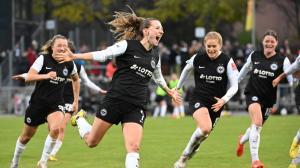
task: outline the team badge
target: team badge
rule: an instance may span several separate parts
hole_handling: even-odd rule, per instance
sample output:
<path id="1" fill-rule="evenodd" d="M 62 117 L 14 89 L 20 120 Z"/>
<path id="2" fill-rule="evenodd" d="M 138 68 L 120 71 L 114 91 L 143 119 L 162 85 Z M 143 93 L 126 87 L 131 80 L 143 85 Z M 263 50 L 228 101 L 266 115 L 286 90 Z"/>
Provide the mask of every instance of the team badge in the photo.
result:
<path id="1" fill-rule="evenodd" d="M 224 66 L 220 65 L 217 67 L 217 72 L 220 74 L 224 73 L 225 69 Z"/>
<path id="2" fill-rule="evenodd" d="M 68 70 L 65 66 L 63 70 L 63 75 L 66 76 L 68 75 Z"/>
<path id="3" fill-rule="evenodd" d="M 274 63 L 270 65 L 271 70 L 275 71 L 276 70 L 278 69 L 278 65 L 275 63 Z"/>
<path id="4" fill-rule="evenodd" d="M 195 103 L 194 107 L 197 108 L 201 105 L 200 104 L 198 101 L 197 103 Z"/>
<path id="5" fill-rule="evenodd" d="M 26 118 L 27 123 L 31 123 L 31 118 L 29 117 Z"/>
<path id="6" fill-rule="evenodd" d="M 156 65 L 156 64 L 154 60 L 152 58 L 151 62 L 151 66 L 154 70 Z"/>
<path id="7" fill-rule="evenodd" d="M 107 110 L 105 109 L 101 109 L 100 113 L 102 116 L 106 116 L 107 114 Z"/>
<path id="8" fill-rule="evenodd" d="M 250 99 L 252 99 L 252 101 L 258 101 L 258 97 L 256 96 L 254 96 Z"/>

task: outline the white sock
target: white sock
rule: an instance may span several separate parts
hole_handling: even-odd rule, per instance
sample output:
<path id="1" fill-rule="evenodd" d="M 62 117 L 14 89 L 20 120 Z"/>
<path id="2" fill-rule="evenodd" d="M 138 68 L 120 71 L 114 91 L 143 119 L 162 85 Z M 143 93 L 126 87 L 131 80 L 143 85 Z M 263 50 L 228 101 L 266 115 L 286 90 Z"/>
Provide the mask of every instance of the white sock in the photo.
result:
<path id="1" fill-rule="evenodd" d="M 299 129 L 295 138 L 299 139 L 298 140 L 298 144 L 300 141 L 300 131 Z"/>
<path id="2" fill-rule="evenodd" d="M 249 129 L 248 127 L 246 131 L 240 140 L 240 144 L 245 144 L 248 140 L 249 142 L 249 138 L 251 129 L 249 126 Z"/>
<path id="3" fill-rule="evenodd" d="M 181 159 L 182 162 L 184 162 L 188 159 L 190 159 L 197 150 L 198 150 L 201 143 L 203 141 L 207 138 L 207 136 L 203 134 L 202 130 L 199 128 L 197 128 L 192 135 L 186 147 L 183 152 Z"/>
<path id="4" fill-rule="evenodd" d="M 173 115 L 175 117 L 179 117 L 179 108 L 178 107 L 174 107 L 173 112 L 172 116 Z"/>
<path id="5" fill-rule="evenodd" d="M 50 155 L 56 155 L 57 151 L 58 152 L 62 145 L 62 141 L 58 139 L 57 139 L 54 147 L 53 150 L 52 150 Z"/>
<path id="6" fill-rule="evenodd" d="M 259 160 L 258 151 L 259 151 L 260 139 L 260 134 L 262 127 L 258 126 L 257 126 L 253 124 L 251 127 L 250 135 L 249 139 L 250 145 L 250 150 L 252 159 L 252 163 L 253 162 L 257 160 Z"/>
<path id="7" fill-rule="evenodd" d="M 84 138 L 84 135 L 90 132 L 92 127 L 84 118 L 80 117 L 77 119 L 77 124 L 79 132 L 81 138 Z"/>
<path id="8" fill-rule="evenodd" d="M 132 153 L 127 153 L 125 163 L 125 168 L 139 168 L 139 153 L 131 152 Z"/>
<path id="9" fill-rule="evenodd" d="M 19 164 L 20 157 L 23 151 L 25 150 L 26 146 L 26 145 L 21 143 L 19 140 L 19 137 L 17 140 L 15 149 L 14 154 L 12 161 L 12 165 L 10 166 L 14 167 L 18 167 L 18 162 Z"/>
<path id="10" fill-rule="evenodd" d="M 182 117 L 185 116 L 185 112 L 184 105 L 180 105 L 179 108 L 180 114 Z"/>
<path id="11" fill-rule="evenodd" d="M 48 159 L 49 159 L 50 153 L 53 149 L 55 145 L 56 141 L 56 139 L 52 138 L 48 133 L 48 135 L 45 141 L 44 147 L 40 161 L 47 163 Z"/>
<path id="12" fill-rule="evenodd" d="M 160 110 L 159 106 L 156 106 L 154 110 L 153 117 L 158 117 L 158 113 L 159 115 Z"/>
<path id="13" fill-rule="evenodd" d="M 161 117 L 165 117 L 166 116 L 167 106 L 168 105 L 164 104 L 161 106 L 161 111 L 160 115 Z"/>

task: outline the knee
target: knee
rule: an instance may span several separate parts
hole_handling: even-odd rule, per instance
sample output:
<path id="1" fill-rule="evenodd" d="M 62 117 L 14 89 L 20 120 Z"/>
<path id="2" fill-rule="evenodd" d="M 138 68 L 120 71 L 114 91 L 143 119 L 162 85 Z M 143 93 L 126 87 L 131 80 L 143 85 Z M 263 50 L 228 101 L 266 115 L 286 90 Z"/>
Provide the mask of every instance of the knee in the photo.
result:
<path id="1" fill-rule="evenodd" d="M 206 126 L 202 128 L 201 129 L 204 135 L 206 135 L 210 134 L 210 133 L 212 129 L 212 127 L 210 126 Z"/>
<path id="2" fill-rule="evenodd" d="M 54 136 L 55 137 L 57 137 L 59 133 L 60 129 L 61 128 L 50 128 L 50 134 Z"/>
<path id="3" fill-rule="evenodd" d="M 19 137 L 19 141 L 23 144 L 27 144 L 30 140 L 32 137 L 32 136 L 27 135 L 23 135 Z"/>

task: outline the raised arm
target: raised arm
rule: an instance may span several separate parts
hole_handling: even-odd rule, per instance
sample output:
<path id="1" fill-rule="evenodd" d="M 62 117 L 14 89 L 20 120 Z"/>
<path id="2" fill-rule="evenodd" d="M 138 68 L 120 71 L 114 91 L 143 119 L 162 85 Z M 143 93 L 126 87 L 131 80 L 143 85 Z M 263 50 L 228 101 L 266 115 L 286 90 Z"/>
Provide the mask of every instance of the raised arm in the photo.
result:
<path id="1" fill-rule="evenodd" d="M 88 60 L 95 60 L 100 62 L 104 62 L 109 59 L 122 55 L 126 50 L 128 45 L 126 40 L 121 40 L 123 41 L 118 42 L 111 46 L 103 50 L 99 51 L 84 53 L 73 54 L 70 50 L 67 55 L 65 54 L 60 54 L 56 56 L 58 60 L 62 60 L 59 62 L 65 62 L 77 59 Z"/>
<path id="2" fill-rule="evenodd" d="M 90 80 L 83 66 L 81 64 L 81 70 L 79 74 L 80 76 L 80 78 L 83 84 L 94 91 L 97 92 L 104 94 L 107 92 L 108 91 L 106 91 L 102 89 Z"/>
<path id="3" fill-rule="evenodd" d="M 195 53 L 195 55 L 191 57 L 187 62 L 186 60 L 186 65 L 181 73 L 178 83 L 176 87 L 178 89 L 180 89 L 181 88 L 188 77 L 190 73 L 193 69 L 194 68 L 193 65 L 194 59 L 196 55 Z"/>
<path id="4" fill-rule="evenodd" d="M 42 55 L 35 60 L 35 61 L 29 70 L 26 76 L 25 81 L 26 82 L 30 82 L 44 80 L 51 79 L 55 79 L 57 75 L 56 76 L 56 72 L 52 71 L 46 74 L 39 74 L 40 70 L 42 69 L 44 60 L 44 56 Z"/>
<path id="5" fill-rule="evenodd" d="M 290 62 L 287 57 L 285 58 L 283 68 L 284 72 L 282 73 L 272 81 L 273 88 L 274 87 L 276 87 L 280 82 L 280 81 L 286 77 L 287 77 L 287 79 L 290 85 L 292 85 L 293 81 L 293 79 L 292 74 L 298 70 L 300 69 L 300 54 L 296 59 L 291 65 Z"/>
<path id="6" fill-rule="evenodd" d="M 252 55 L 254 52 L 255 51 L 251 52 L 247 59 L 246 63 L 244 64 L 238 75 L 238 82 L 240 83 L 244 78 L 251 69 L 252 71 L 252 60 L 251 62 Z"/>

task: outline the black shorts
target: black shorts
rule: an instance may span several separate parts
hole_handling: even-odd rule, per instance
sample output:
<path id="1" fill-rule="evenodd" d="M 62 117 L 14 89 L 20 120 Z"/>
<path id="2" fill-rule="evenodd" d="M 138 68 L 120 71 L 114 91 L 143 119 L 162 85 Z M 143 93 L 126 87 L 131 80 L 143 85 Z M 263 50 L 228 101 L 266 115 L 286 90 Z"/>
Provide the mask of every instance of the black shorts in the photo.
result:
<path id="1" fill-rule="evenodd" d="M 211 108 L 213 104 L 205 102 L 200 100 L 194 99 L 192 99 L 189 104 L 189 109 L 192 115 L 193 115 L 194 112 L 199 109 L 203 107 L 207 108 L 209 112 L 210 117 L 212 124 L 212 128 L 214 128 L 216 126 L 217 122 L 219 119 L 224 106 L 218 111 L 216 112 L 214 112 Z"/>
<path id="2" fill-rule="evenodd" d="M 99 109 L 96 113 L 96 117 L 97 117 L 103 120 L 112 124 L 119 124 L 121 121 L 122 125 L 124 123 L 132 122 L 140 124 L 142 126 L 144 125 L 145 117 L 146 119 L 146 114 L 145 110 L 142 106 L 138 106 L 118 99 L 109 98 L 105 97 Z"/>
<path id="3" fill-rule="evenodd" d="M 259 103 L 261 105 L 261 109 L 263 121 L 264 123 L 268 118 L 269 116 L 271 111 L 272 105 L 264 103 L 259 97 L 251 94 L 247 94 L 246 97 L 246 101 L 247 107 L 253 103 Z"/>
<path id="4" fill-rule="evenodd" d="M 61 104 L 44 104 L 40 103 L 40 104 L 35 103 L 30 103 L 26 110 L 25 114 L 24 123 L 31 126 L 37 126 L 47 122 L 47 116 L 52 113 L 58 111 L 64 112 L 64 106 L 61 102 Z"/>
<path id="5" fill-rule="evenodd" d="M 155 101 L 156 103 L 160 103 L 162 101 L 166 99 L 166 97 L 164 96 L 156 95 Z"/>

